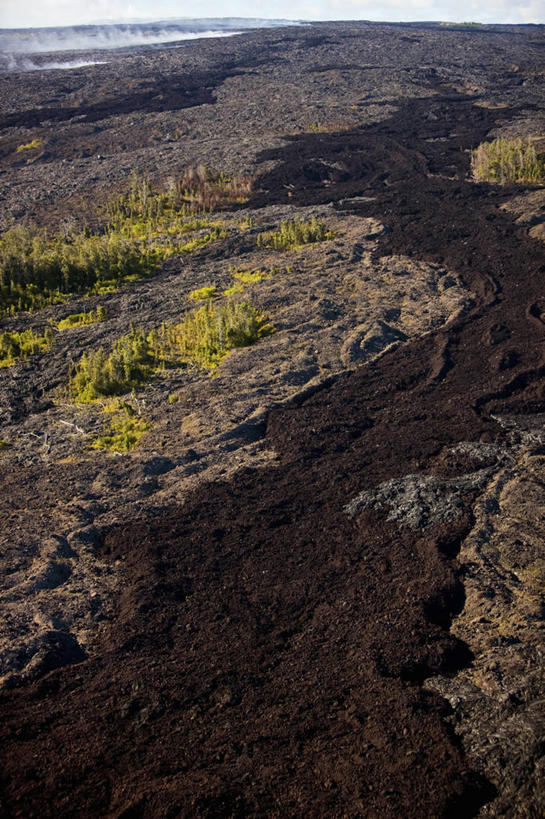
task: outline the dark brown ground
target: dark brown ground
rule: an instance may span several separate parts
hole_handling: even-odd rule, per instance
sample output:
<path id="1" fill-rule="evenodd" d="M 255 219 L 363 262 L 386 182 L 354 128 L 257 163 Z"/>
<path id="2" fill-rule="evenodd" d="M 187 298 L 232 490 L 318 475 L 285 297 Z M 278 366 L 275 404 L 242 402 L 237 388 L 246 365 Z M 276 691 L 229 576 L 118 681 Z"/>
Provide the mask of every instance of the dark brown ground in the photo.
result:
<path id="1" fill-rule="evenodd" d="M 410 255 L 455 269 L 478 298 L 475 307 L 448 329 L 411 341 L 292 406 L 268 413 L 265 444 L 280 456 L 276 467 L 242 470 L 232 481 L 201 485 L 181 507 L 159 508 L 139 521 L 122 521 L 104 534 L 100 553 L 122 564 L 126 579 L 111 623 L 92 657 L 2 694 L 0 704 L 3 810 L 5 816 L 228 817 L 409 817 L 472 816 L 494 795 L 494 787 L 464 753 L 447 722 L 448 703 L 421 686 L 427 676 L 455 671 L 472 660 L 468 648 L 449 634 L 451 620 L 464 606 L 464 586 L 455 555 L 472 524 L 470 509 L 476 490 L 467 490 L 462 512 L 449 522 L 412 530 L 387 521 L 383 512 L 364 511 L 350 519 L 344 508 L 361 491 L 412 473 L 451 478 L 477 470 L 469 457 L 449 458 L 445 453 L 459 442 L 502 442 L 505 434 L 490 413 L 545 412 L 545 326 L 540 319 L 545 265 L 542 246 L 499 207 L 510 193 L 467 182 L 467 150 L 480 142 L 497 123 L 517 117 L 517 109 L 487 110 L 431 80 L 434 99 L 410 100 L 385 121 L 342 133 L 302 134 L 258 158 L 277 163 L 259 179 L 253 205 L 342 203 L 338 209 L 381 220 L 389 229 L 380 241 L 379 253 Z M 371 201 L 345 201 L 358 196 L 373 197 Z M 539 815 L 531 804 L 527 816 Z"/>

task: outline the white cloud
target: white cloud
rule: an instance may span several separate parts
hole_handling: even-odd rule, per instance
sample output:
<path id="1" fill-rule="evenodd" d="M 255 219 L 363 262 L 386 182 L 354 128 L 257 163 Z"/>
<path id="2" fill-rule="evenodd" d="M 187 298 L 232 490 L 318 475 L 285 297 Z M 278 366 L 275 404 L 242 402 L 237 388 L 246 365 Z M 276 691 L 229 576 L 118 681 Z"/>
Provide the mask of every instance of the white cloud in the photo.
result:
<path id="1" fill-rule="evenodd" d="M 92 22 L 98 20 L 121 20 L 136 16 L 137 12 L 136 6 L 122 2 L 109 2 L 109 0 L 42 0 L 38 3 L 33 0 L 0 0 L 0 27 L 48 26 L 69 25 Z M 148 7 L 154 12 L 154 4 L 149 2 Z"/>
<path id="2" fill-rule="evenodd" d="M 0 27 L 53 26 L 92 22 L 99 20 L 125 20 L 137 18 L 158 19 L 176 16 L 180 17 L 196 15 L 203 17 L 242 16 L 270 18 L 309 19 L 437 20 L 473 20 L 482 22 L 545 23 L 545 0 L 422 0 L 278 0 L 273 9 L 269 0 L 255 0 L 251 3 L 246 0 L 201 0 L 198 5 L 178 0 L 38 0 L 0 0 Z"/>

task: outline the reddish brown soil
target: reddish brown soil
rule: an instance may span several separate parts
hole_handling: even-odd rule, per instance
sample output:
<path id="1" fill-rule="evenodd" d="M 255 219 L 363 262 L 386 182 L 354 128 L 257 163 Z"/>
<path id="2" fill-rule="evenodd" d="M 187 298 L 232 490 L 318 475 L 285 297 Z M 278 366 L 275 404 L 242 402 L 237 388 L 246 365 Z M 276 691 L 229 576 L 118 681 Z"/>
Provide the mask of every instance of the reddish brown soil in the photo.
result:
<path id="1" fill-rule="evenodd" d="M 493 791 L 464 758 L 446 724 L 446 703 L 420 686 L 427 674 L 455 669 L 468 660 L 467 649 L 448 634 L 449 620 L 464 602 L 455 560 L 458 544 L 472 521 L 415 534 L 368 513 L 351 520 L 342 509 L 360 490 L 412 472 L 454 474 L 468 465 L 446 463 L 439 455 L 455 442 L 495 439 L 502 433 L 488 414 L 492 408 L 543 410 L 545 326 L 532 319 L 533 306 L 542 297 L 543 251 L 497 207 L 506 196 L 466 182 L 467 149 L 483 138 L 499 116 L 454 96 L 411 103 L 384 123 L 351 133 L 302 136 L 274 155 L 282 164 L 262 179 L 255 205 L 289 200 L 285 184 L 293 185 L 290 201 L 308 204 L 361 195 L 376 197 L 371 203 L 350 205 L 350 211 L 379 218 L 389 227 L 380 252 L 411 254 L 457 269 L 479 298 L 477 307 L 452 329 L 411 342 L 290 408 L 270 414 L 266 442 L 282 456 L 276 470 L 246 470 L 233 482 L 203 486 L 181 509 L 157 510 L 156 517 L 121 525 L 105 534 L 103 552 L 125 564 L 129 580 L 121 596 L 117 617 L 94 659 L 53 672 L 43 680 L 1 695 L 3 815 L 156 817 L 337 816 L 423 817 L 473 815 Z M 320 161 L 340 163 L 345 170 L 333 170 Z"/>

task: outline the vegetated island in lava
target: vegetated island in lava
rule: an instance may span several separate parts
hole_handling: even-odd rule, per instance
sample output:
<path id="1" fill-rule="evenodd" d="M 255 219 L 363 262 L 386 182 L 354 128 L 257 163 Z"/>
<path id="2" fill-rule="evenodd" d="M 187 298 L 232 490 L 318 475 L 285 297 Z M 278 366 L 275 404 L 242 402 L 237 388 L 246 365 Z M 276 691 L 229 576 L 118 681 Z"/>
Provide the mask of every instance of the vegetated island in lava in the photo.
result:
<path id="1" fill-rule="evenodd" d="M 86 55 L 91 66 L 0 75 L 1 316 L 0 363 L 1 577 L 0 814 L 12 817 L 542 817 L 544 809 L 545 379 L 545 28 L 540 26 L 332 23 L 251 31 L 228 38 Z"/>

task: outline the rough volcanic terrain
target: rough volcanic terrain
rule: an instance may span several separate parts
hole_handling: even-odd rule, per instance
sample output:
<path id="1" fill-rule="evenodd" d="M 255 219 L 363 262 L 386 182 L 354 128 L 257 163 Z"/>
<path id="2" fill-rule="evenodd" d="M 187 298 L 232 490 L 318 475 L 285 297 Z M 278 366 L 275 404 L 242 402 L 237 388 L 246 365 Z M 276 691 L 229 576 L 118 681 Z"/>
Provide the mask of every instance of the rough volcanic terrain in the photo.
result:
<path id="1" fill-rule="evenodd" d="M 60 335 L 52 350 L 0 371 L 2 569 L 0 645 L 0 813 L 5 816 L 220 817 L 542 817 L 545 810 L 545 502 L 545 299 L 545 188 L 478 184 L 470 180 L 469 151 L 488 137 L 545 134 L 545 30 L 541 26 L 478 28 L 361 23 L 278 29 L 112 58 L 107 66 L 0 76 L 0 185 L 5 221 L 28 218 L 59 227 L 69 218 L 93 223 L 108 192 L 122 190 L 131 169 L 164 180 L 194 163 L 255 176 L 250 200 L 217 214 L 225 235 L 190 254 L 173 257 L 153 276 L 114 292 L 3 319 L 2 331 L 35 327 L 101 303 L 108 320 Z M 230 284 L 229 264 L 246 269 L 280 267 L 275 275 L 248 287 L 275 327 L 275 333 L 228 356 L 213 376 L 191 368 L 161 374 L 132 398 L 151 426 L 132 453 L 111 455 L 88 449 L 105 422 L 100 407 L 70 403 L 66 393 L 67 365 L 85 351 L 110 343 L 135 323 L 150 329 L 181 314 L 194 288 Z M 259 246 L 256 237 L 288 218 L 322 218 L 334 235 L 326 241 L 281 253 Z M 34 139 L 41 146 L 33 153 L 15 150 Z"/>

